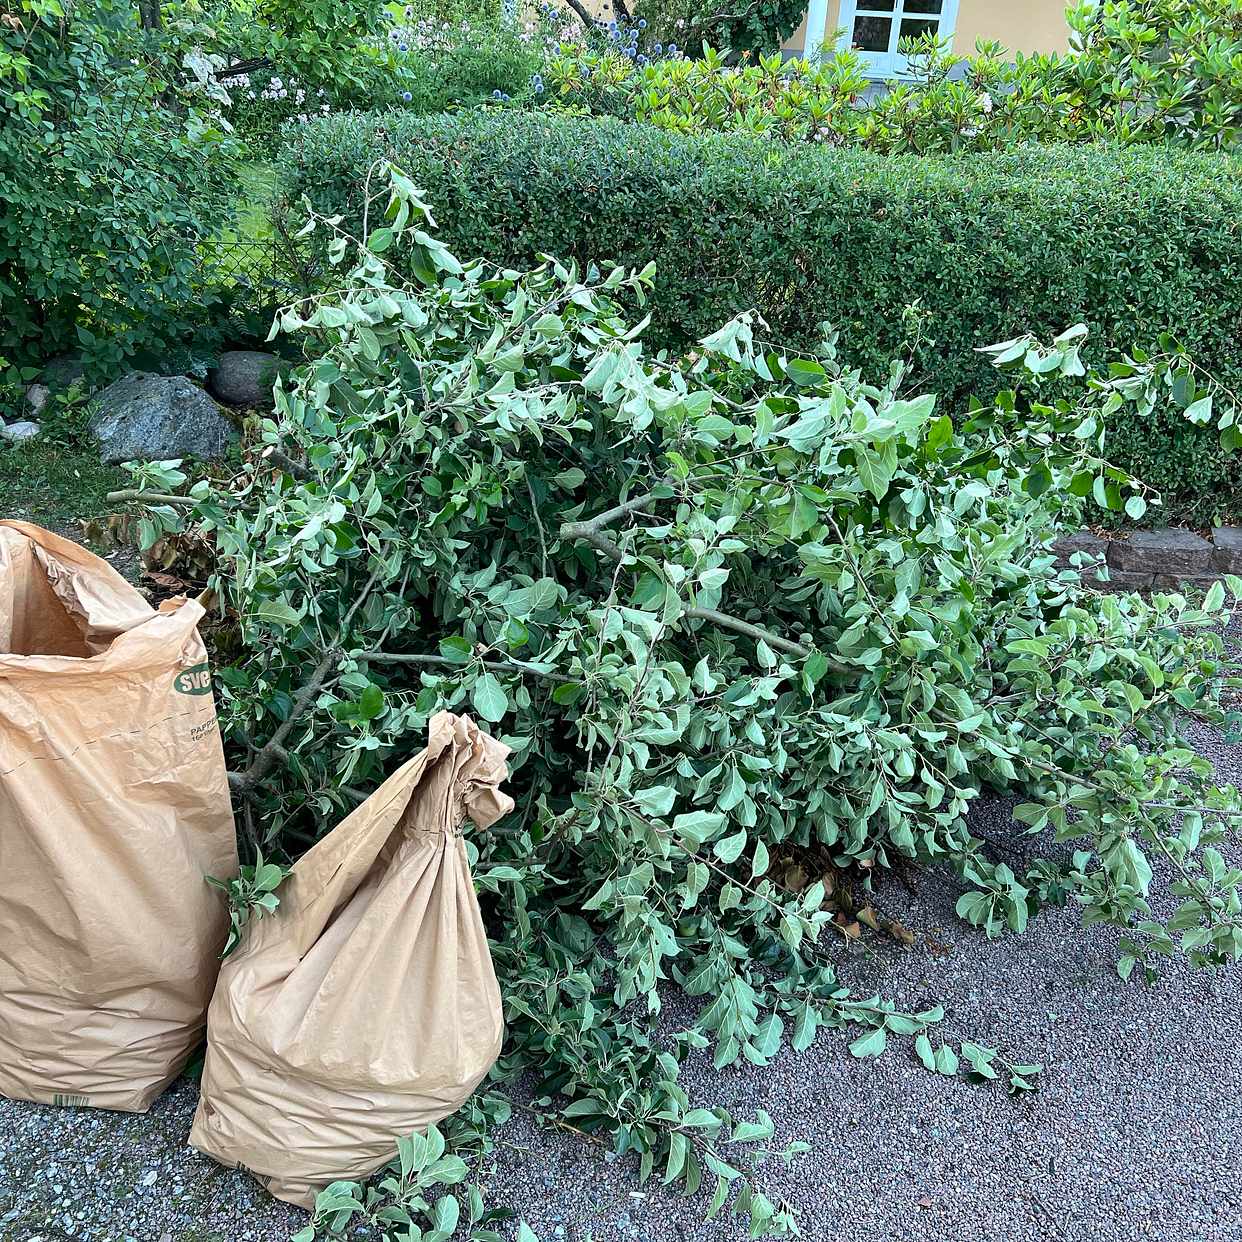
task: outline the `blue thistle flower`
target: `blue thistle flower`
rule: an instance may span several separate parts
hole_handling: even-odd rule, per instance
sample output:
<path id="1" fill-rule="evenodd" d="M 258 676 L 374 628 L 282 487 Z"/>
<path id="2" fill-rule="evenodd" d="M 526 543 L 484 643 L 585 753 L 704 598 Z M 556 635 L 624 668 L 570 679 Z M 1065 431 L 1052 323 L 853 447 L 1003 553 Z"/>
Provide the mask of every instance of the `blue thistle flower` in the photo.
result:
<path id="1" fill-rule="evenodd" d="M 637 25 L 638 30 L 645 30 L 648 24 L 645 18 L 639 18 Z"/>
<path id="2" fill-rule="evenodd" d="M 412 94 L 409 90 L 402 92 L 401 98 L 406 102 L 410 102 L 412 99 Z"/>

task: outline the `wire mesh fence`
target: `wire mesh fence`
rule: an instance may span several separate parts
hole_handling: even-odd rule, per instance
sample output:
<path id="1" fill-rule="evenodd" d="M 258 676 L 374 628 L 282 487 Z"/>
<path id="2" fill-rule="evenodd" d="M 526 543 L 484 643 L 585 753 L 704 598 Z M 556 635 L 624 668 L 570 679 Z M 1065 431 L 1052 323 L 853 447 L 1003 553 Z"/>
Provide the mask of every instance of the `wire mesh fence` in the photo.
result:
<path id="1" fill-rule="evenodd" d="M 297 299 L 305 293 L 305 283 L 295 267 L 281 260 L 286 257 L 276 241 L 268 239 L 240 238 L 224 238 L 200 242 L 198 252 L 205 273 L 219 286 L 228 290 L 232 301 L 237 305 L 256 312 Z"/>

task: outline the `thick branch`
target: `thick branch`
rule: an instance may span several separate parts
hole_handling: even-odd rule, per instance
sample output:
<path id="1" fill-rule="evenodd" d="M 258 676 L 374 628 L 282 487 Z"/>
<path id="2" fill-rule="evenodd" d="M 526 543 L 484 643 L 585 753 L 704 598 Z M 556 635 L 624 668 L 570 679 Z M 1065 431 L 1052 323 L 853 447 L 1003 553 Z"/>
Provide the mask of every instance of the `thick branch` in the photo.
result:
<path id="1" fill-rule="evenodd" d="M 773 648 L 802 659 L 809 658 L 812 653 L 811 649 L 784 638 L 770 631 L 718 610 L 690 606 L 683 614 L 690 619 L 701 619 L 759 641 L 763 641 Z M 847 666 L 830 662 L 837 671 L 848 671 Z"/>
<path id="2" fill-rule="evenodd" d="M 624 554 L 616 543 L 601 533 L 602 529 L 612 524 L 631 513 L 645 508 L 660 497 L 657 490 L 652 490 L 622 503 L 591 518 L 561 525 L 559 532 L 561 538 L 566 541 L 583 540 L 614 561 L 620 561 Z"/>
<path id="3" fill-rule="evenodd" d="M 643 509 L 656 500 L 663 498 L 658 489 L 654 489 L 598 514 L 593 518 L 571 523 L 563 523 L 560 529 L 561 537 L 566 539 L 585 538 L 588 534 L 596 532 L 633 512 Z"/>
<path id="4" fill-rule="evenodd" d="M 277 467 L 299 481 L 305 481 L 312 477 L 311 471 L 279 449 L 273 448 L 265 453 L 261 459 Z"/>
<path id="5" fill-rule="evenodd" d="M 227 776 L 231 792 L 240 798 L 248 798 L 254 788 L 247 783 L 245 774 L 229 770 Z M 336 790 L 358 805 L 366 801 L 368 794 L 352 786 L 339 786 Z M 279 745 L 272 747 L 277 761 L 287 765 L 290 757 L 284 747 Z"/>
<path id="6" fill-rule="evenodd" d="M 736 13 L 721 13 L 713 15 L 702 23 L 691 27 L 686 33 L 686 47 L 700 43 L 709 32 L 724 24 L 743 21 L 755 13 L 760 7 L 762 0 L 752 0 L 751 4 L 744 9 Z"/>
<path id="7" fill-rule="evenodd" d="M 596 20 L 589 12 L 579 0 L 566 0 L 567 4 L 573 10 L 583 23 L 584 28 L 589 29 L 594 28 Z"/>
<path id="8" fill-rule="evenodd" d="M 138 501 L 155 504 L 165 504 L 186 507 L 194 507 L 198 502 L 191 497 L 142 491 L 138 489 L 123 489 L 107 493 L 106 498 L 109 502 Z"/>
<path id="9" fill-rule="evenodd" d="M 216 71 L 215 76 L 218 81 L 247 75 L 253 72 L 274 68 L 274 63 L 269 57 L 256 57 L 240 61 Z"/>
<path id="10" fill-rule="evenodd" d="M 295 697 L 289 714 L 272 737 L 257 753 L 250 765 L 242 774 L 229 774 L 232 791 L 247 797 L 267 774 L 285 752 L 283 744 L 298 721 L 310 706 L 312 700 L 341 659 L 343 654 L 339 649 L 327 653 L 316 667 L 310 678 Z"/>
<path id="11" fill-rule="evenodd" d="M 371 652 L 351 653 L 351 658 L 363 663 L 390 664 L 407 664 L 451 668 L 462 670 L 469 666 L 459 661 L 440 656 L 424 654 Z M 517 672 L 546 680 L 564 683 L 573 682 L 573 678 L 553 672 L 534 668 L 524 662 L 481 660 L 482 666 L 494 672 L 510 673 Z"/>
<path id="12" fill-rule="evenodd" d="M 284 743 L 299 720 L 311 706 L 315 697 L 329 676 L 345 656 L 339 647 L 327 651 L 305 684 L 295 697 L 289 714 L 269 740 L 257 753 L 249 766 L 243 773 L 230 775 L 230 785 L 234 792 L 244 797 L 249 795 L 282 756 L 287 759 Z M 384 567 L 382 563 L 373 569 L 368 579 L 341 622 L 338 641 L 344 641 L 353 618 L 368 597 Z"/>

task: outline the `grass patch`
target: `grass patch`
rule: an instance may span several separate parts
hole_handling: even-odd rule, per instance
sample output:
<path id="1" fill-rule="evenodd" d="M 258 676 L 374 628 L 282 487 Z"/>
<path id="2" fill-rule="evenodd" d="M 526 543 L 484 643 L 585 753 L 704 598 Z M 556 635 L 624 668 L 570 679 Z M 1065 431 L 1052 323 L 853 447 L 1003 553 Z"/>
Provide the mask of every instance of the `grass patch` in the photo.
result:
<path id="1" fill-rule="evenodd" d="M 125 486 L 126 477 L 118 467 L 101 464 L 95 446 L 65 446 L 35 440 L 0 448 L 0 495 L 4 517 L 30 521 L 77 539 L 81 538 L 80 519 L 96 517 L 114 507 L 107 502 L 106 493 Z"/>

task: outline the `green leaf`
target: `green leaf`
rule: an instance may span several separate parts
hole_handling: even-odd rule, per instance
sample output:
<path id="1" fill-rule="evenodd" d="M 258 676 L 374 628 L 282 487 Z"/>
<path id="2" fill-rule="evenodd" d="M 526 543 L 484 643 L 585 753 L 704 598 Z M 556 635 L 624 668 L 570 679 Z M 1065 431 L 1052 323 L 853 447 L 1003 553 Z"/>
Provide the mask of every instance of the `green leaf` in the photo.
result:
<path id="1" fill-rule="evenodd" d="M 277 889 L 283 880 L 285 873 L 281 867 L 275 864 L 267 863 L 258 870 L 254 882 L 255 888 L 263 892 L 271 892 Z"/>
<path id="2" fill-rule="evenodd" d="M 769 865 L 769 852 L 767 846 L 762 840 L 758 840 L 755 845 L 752 861 L 751 876 L 755 878 L 762 876 L 767 872 Z"/>
<path id="3" fill-rule="evenodd" d="M 673 822 L 672 827 L 675 834 L 685 839 L 692 848 L 697 848 L 724 824 L 726 816 L 717 812 L 695 811 L 676 816 Z"/>
<path id="4" fill-rule="evenodd" d="M 859 1059 L 878 1056 L 885 1050 L 887 1042 L 887 1035 L 883 1027 L 877 1027 L 857 1038 L 849 1045 L 850 1054 Z"/>
<path id="5" fill-rule="evenodd" d="M 465 665 L 473 658 L 473 647 L 469 640 L 461 636 L 454 635 L 441 638 L 439 642 L 439 651 L 441 655 L 455 664 Z"/>
<path id="6" fill-rule="evenodd" d="M 676 790 L 671 786 L 652 786 L 635 792 L 632 796 L 635 802 L 642 808 L 645 813 L 654 817 L 664 817 L 671 811 L 676 799 Z"/>
<path id="7" fill-rule="evenodd" d="M 385 704 L 385 697 L 381 687 L 371 682 L 362 691 L 357 702 L 357 710 L 359 718 L 365 721 L 369 721 L 377 717 L 383 712 Z"/>
<path id="8" fill-rule="evenodd" d="M 1184 415 L 1187 420 L 1198 425 L 1203 425 L 1211 421 L 1213 402 L 1212 395 L 1207 395 L 1193 402 L 1185 408 Z"/>
<path id="9" fill-rule="evenodd" d="M 716 841 L 713 847 L 713 851 L 718 859 L 727 864 L 737 860 L 745 847 L 747 839 L 747 831 L 743 829 L 735 833 Z"/>
<path id="10" fill-rule="evenodd" d="M 478 714 L 489 723 L 498 723 L 509 709 L 509 700 L 498 679 L 489 671 L 484 673 L 476 682 L 472 689 L 471 700 Z"/>
<path id="11" fill-rule="evenodd" d="M 893 475 L 893 470 L 882 455 L 861 445 L 855 445 L 854 452 L 856 465 L 860 479 L 876 500 L 882 500 L 887 492 Z"/>
<path id="12" fill-rule="evenodd" d="M 788 361 L 785 366 L 786 375 L 797 386 L 810 386 L 822 384 L 828 377 L 822 365 L 813 361 L 795 358 Z"/>
<path id="13" fill-rule="evenodd" d="M 937 1069 L 935 1055 L 929 1039 L 925 1034 L 919 1034 L 915 1040 L 914 1047 L 917 1057 L 928 1070 L 934 1071 Z"/>

